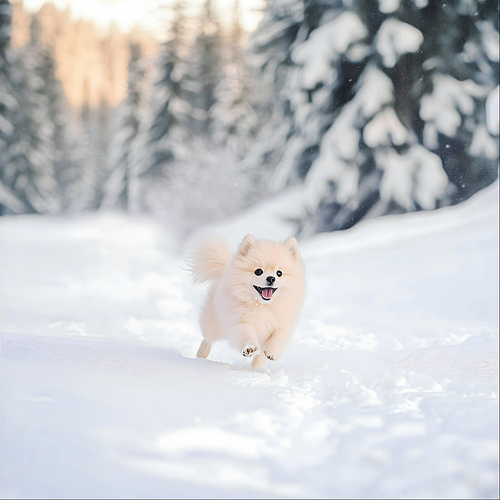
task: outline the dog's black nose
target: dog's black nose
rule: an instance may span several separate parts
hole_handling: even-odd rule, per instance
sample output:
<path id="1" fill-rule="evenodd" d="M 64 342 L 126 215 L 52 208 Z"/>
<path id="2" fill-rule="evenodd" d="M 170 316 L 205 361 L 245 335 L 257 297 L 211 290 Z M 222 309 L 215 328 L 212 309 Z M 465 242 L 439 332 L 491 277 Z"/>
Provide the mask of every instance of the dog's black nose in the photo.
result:
<path id="1" fill-rule="evenodd" d="M 268 276 L 266 279 L 269 284 L 273 284 L 275 281 L 275 277 L 271 276 Z"/>

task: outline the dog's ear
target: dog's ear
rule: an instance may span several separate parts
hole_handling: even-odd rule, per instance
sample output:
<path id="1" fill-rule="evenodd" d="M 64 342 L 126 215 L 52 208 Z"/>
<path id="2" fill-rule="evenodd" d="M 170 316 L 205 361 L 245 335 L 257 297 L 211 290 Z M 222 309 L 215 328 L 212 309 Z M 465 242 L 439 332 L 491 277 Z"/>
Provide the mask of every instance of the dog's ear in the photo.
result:
<path id="1" fill-rule="evenodd" d="M 285 248 L 289 250 L 292 254 L 292 255 L 296 260 L 299 256 L 299 252 L 297 240 L 293 237 L 291 237 L 286 240 L 285 240 L 283 244 Z"/>
<path id="2" fill-rule="evenodd" d="M 245 255 L 250 251 L 250 249 L 256 245 L 256 240 L 254 236 L 250 234 L 247 234 L 243 239 L 238 250 L 240 254 Z"/>

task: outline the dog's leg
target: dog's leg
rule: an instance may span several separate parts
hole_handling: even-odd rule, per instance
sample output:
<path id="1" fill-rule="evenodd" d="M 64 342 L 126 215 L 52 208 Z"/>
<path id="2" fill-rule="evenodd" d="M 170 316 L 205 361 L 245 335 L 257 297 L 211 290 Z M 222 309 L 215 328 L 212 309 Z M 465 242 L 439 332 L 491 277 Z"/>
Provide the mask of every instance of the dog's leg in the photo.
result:
<path id="1" fill-rule="evenodd" d="M 254 357 L 251 365 L 253 370 L 259 370 L 263 368 L 265 364 L 266 356 L 261 352 L 255 356 Z"/>
<path id="2" fill-rule="evenodd" d="M 242 351 L 242 355 L 245 357 L 252 357 L 259 353 L 260 351 L 259 346 L 255 343 L 251 341 L 250 341 L 243 347 Z"/>
<path id="3" fill-rule="evenodd" d="M 212 345 L 204 340 L 203 340 L 197 352 L 197 358 L 207 358 L 210 353 Z"/>
<path id="4" fill-rule="evenodd" d="M 260 352 L 259 343 L 256 336 L 249 327 L 245 324 L 241 324 L 235 326 L 228 339 L 231 346 L 236 349 L 240 351 L 244 357 L 252 357 Z"/>
<path id="5" fill-rule="evenodd" d="M 274 361 L 278 359 L 285 347 L 289 339 L 290 335 L 289 333 L 282 330 L 275 330 L 270 336 L 266 342 L 263 349 L 265 355 L 269 360 Z"/>

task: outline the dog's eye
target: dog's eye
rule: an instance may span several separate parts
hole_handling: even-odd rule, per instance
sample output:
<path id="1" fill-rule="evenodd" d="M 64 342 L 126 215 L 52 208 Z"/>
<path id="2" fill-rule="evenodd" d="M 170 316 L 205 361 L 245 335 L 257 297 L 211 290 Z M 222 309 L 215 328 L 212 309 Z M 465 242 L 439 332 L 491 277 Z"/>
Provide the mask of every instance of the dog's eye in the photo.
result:
<path id="1" fill-rule="evenodd" d="M 277 276 L 280 277 L 282 276 L 282 273 L 279 269 L 276 273 Z"/>
<path id="2" fill-rule="evenodd" d="M 255 275 L 259 276 L 263 274 L 263 270 L 259 268 L 260 269 L 255 270 L 254 273 Z"/>

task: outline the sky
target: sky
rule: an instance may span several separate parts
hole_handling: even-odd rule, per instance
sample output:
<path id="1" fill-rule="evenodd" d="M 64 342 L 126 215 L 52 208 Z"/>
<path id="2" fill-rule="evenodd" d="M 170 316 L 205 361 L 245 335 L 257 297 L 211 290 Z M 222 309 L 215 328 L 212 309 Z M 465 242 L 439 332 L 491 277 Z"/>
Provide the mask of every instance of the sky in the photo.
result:
<path id="1" fill-rule="evenodd" d="M 124 32 L 129 32 L 136 24 L 161 38 L 169 12 L 168 6 L 173 4 L 173 0 L 120 0 L 52 0 L 58 9 L 64 9 L 69 5 L 74 19 L 82 18 L 93 21 L 98 28 L 105 29 L 113 22 Z M 265 0 L 240 0 L 240 7 L 242 24 L 245 30 L 251 31 L 256 27 L 262 16 L 260 10 L 265 4 Z M 234 0 L 215 0 L 215 4 L 219 12 L 222 21 L 230 16 Z M 47 0 L 24 0 L 24 5 L 27 10 L 37 11 Z M 189 0 L 188 4 L 195 6 L 201 4 L 204 0 Z"/>

